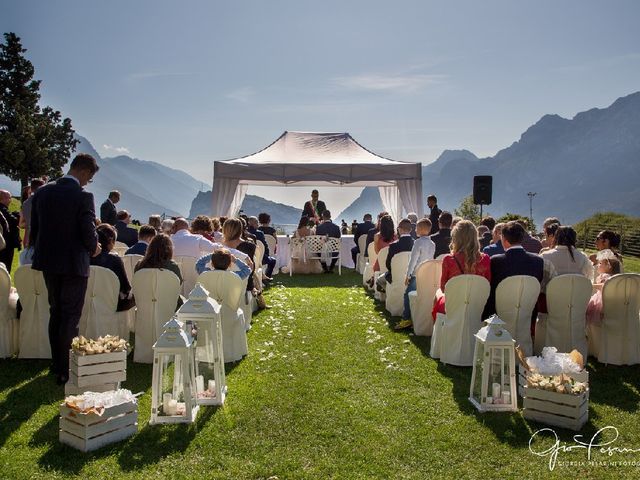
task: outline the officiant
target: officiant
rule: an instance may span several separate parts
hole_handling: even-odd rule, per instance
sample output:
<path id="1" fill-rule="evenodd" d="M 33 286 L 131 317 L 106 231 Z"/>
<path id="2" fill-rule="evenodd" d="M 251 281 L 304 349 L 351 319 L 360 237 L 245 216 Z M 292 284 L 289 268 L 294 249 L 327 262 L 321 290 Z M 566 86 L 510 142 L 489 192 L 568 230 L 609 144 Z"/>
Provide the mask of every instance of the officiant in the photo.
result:
<path id="1" fill-rule="evenodd" d="M 326 210 L 326 206 L 324 202 L 319 200 L 319 194 L 318 190 L 314 189 L 311 193 L 311 200 L 306 202 L 304 205 L 302 216 L 306 216 L 311 220 L 313 220 L 316 225 L 320 223 L 322 219 L 322 213 Z"/>

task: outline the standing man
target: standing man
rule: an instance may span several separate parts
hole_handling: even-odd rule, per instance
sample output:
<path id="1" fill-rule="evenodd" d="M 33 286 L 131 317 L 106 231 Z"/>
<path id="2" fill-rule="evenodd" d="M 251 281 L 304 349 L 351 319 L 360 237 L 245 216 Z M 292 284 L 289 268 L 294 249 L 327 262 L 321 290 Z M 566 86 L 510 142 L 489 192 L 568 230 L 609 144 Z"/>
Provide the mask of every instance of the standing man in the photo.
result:
<path id="1" fill-rule="evenodd" d="M 0 253 L 0 262 L 4 263 L 8 272 L 11 272 L 12 265 L 15 249 L 21 249 L 21 242 L 19 230 L 19 221 L 17 217 L 9 212 L 8 208 L 11 201 L 11 193 L 5 190 L 0 190 L 0 215 L 4 216 L 8 229 L 7 231 L 3 233 L 6 245 L 4 249 Z"/>
<path id="2" fill-rule="evenodd" d="M 115 226 L 117 219 L 117 212 L 116 205 L 120 199 L 120 193 L 117 191 L 111 191 L 108 196 L 108 197 L 102 204 L 100 208 L 100 218 L 102 223 L 107 223 L 113 226 Z"/>
<path id="3" fill-rule="evenodd" d="M 311 200 L 304 204 L 302 216 L 306 215 L 316 223 L 316 225 L 320 223 L 324 212 L 326 210 L 326 206 L 324 202 L 319 200 L 319 194 L 318 190 L 314 189 L 311 194 Z"/>
<path id="4" fill-rule="evenodd" d="M 439 217 L 442 212 L 437 205 L 437 199 L 435 195 L 432 194 L 427 197 L 427 205 L 430 209 L 430 213 L 429 218 L 432 224 L 430 235 L 436 234 L 439 230 Z"/>
<path id="5" fill-rule="evenodd" d="M 77 335 L 90 269 L 90 257 L 101 253 L 96 232 L 94 199 L 92 194 L 84 191 L 83 187 L 89 183 L 99 168 L 94 158 L 87 154 L 78 154 L 72 161 L 68 174 L 58 180 L 40 188 L 33 197 L 31 220 L 31 244 L 34 248 L 33 269 L 42 271 L 47 288 L 50 308 L 49 335 L 52 358 L 51 372 L 56 375 L 58 384 L 64 384 L 68 381 L 69 359 L 68 354 L 72 340 Z"/>

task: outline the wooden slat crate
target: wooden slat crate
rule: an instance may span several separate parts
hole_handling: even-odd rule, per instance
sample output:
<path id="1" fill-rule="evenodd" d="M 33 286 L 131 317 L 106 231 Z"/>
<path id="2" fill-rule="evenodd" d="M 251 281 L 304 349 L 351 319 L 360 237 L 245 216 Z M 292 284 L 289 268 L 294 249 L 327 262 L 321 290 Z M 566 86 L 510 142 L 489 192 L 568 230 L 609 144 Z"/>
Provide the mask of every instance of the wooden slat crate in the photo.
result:
<path id="1" fill-rule="evenodd" d="M 523 389 L 524 393 L 523 398 L 523 404 L 524 408 L 523 413 L 524 418 L 542 423 L 561 427 L 573 430 L 580 430 L 588 420 L 589 392 L 589 388 L 581 394 L 577 395 L 558 393 L 554 391 L 548 391 L 525 386 Z"/>
<path id="2" fill-rule="evenodd" d="M 526 371 L 520 364 L 518 367 L 519 372 L 518 377 L 518 395 L 523 398 L 524 392 L 523 388 L 527 385 L 526 376 Z M 574 374 L 564 374 L 577 382 L 589 383 L 589 374 L 585 367 L 581 372 Z"/>
<path id="3" fill-rule="evenodd" d="M 136 403 L 129 402 L 116 406 L 107 408 L 102 415 L 91 413 L 84 414 L 70 408 L 64 404 L 60 405 L 59 438 L 60 442 L 66 444 L 84 452 L 92 451 L 106 445 L 128 438 L 137 432 L 137 424 L 138 412 Z"/>
<path id="4" fill-rule="evenodd" d="M 126 363 L 127 351 L 89 355 L 78 355 L 71 349 L 70 354 L 69 381 L 71 385 L 79 388 L 117 383 L 126 380 Z"/>
<path id="5" fill-rule="evenodd" d="M 114 383 L 107 383 L 99 385 L 91 385 L 80 387 L 72 383 L 71 378 L 65 385 L 65 396 L 72 395 L 76 395 L 81 394 L 88 391 L 95 392 L 99 392 L 114 391 L 120 388 L 120 382 Z"/>

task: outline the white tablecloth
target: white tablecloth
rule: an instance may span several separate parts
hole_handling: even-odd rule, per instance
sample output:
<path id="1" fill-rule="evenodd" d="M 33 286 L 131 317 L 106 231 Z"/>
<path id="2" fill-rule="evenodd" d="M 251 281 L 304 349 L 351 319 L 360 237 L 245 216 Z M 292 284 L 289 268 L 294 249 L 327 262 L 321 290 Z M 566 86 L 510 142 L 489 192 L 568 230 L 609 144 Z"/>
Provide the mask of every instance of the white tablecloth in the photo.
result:
<path id="1" fill-rule="evenodd" d="M 279 235 L 277 241 L 276 268 L 280 268 L 289 264 L 289 243 L 290 237 L 287 236 Z M 353 235 L 342 235 L 341 250 L 342 267 L 354 268 L 354 264 L 352 258 L 351 249 L 356 245 L 353 239 Z"/>

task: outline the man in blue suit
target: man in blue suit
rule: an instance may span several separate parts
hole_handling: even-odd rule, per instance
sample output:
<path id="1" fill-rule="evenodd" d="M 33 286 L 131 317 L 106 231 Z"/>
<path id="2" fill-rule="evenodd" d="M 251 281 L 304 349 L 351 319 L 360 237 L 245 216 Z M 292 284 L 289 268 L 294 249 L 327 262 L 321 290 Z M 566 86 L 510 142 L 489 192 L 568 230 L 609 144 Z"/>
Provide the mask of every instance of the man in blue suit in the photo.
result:
<path id="1" fill-rule="evenodd" d="M 316 227 L 316 235 L 325 235 L 329 237 L 336 238 L 341 238 L 341 231 L 339 226 L 335 224 L 331 221 L 331 214 L 329 210 L 323 210 L 322 216 L 323 222 Z M 332 273 L 338 258 L 333 258 L 329 267 L 325 262 L 321 262 L 324 273 Z M 333 256 L 337 257 L 337 254 L 334 253 Z"/>
<path id="2" fill-rule="evenodd" d="M 149 225 L 142 225 L 138 233 L 138 242 L 128 249 L 125 253 L 127 255 L 140 255 L 145 256 L 147 248 L 152 239 L 154 238 L 157 233 L 156 229 Z"/>
<path id="3" fill-rule="evenodd" d="M 495 255 L 506 253 L 503 246 L 501 236 L 502 230 L 505 224 L 503 223 L 499 223 L 494 226 L 492 234 L 492 242 L 487 246 L 482 249 L 483 253 L 484 253 L 491 257 Z"/>
<path id="4" fill-rule="evenodd" d="M 264 246 L 264 252 L 262 261 L 262 265 L 267 265 L 267 268 L 265 272 L 266 280 L 271 280 L 276 263 L 276 258 L 271 256 L 268 244 L 267 244 L 264 232 L 258 229 L 259 225 L 258 218 L 254 216 L 248 217 L 247 226 L 247 230 L 256 237 L 256 240 L 261 242 Z"/>
<path id="5" fill-rule="evenodd" d="M 68 380 L 69 360 L 69 351 L 73 337 L 78 336 L 79 326 L 90 269 L 90 257 L 101 253 L 96 232 L 94 199 L 92 194 L 84 191 L 83 187 L 89 183 L 99 168 L 94 158 L 87 154 L 78 154 L 72 162 L 68 174 L 56 181 L 42 187 L 33 195 L 30 245 L 34 246 L 33 269 L 42 271 L 47 288 L 50 311 L 49 327 L 48 327 L 52 358 L 51 372 L 57 376 L 57 382 L 62 385 Z"/>
<path id="6" fill-rule="evenodd" d="M 373 224 L 372 219 L 372 215 L 368 213 L 363 216 L 363 223 L 358 224 L 355 232 L 354 233 L 354 238 L 355 246 L 351 250 L 354 266 L 356 263 L 357 255 L 360 253 L 358 243 L 359 238 L 363 235 L 367 235 L 370 230 L 375 228 L 375 224 Z"/>

